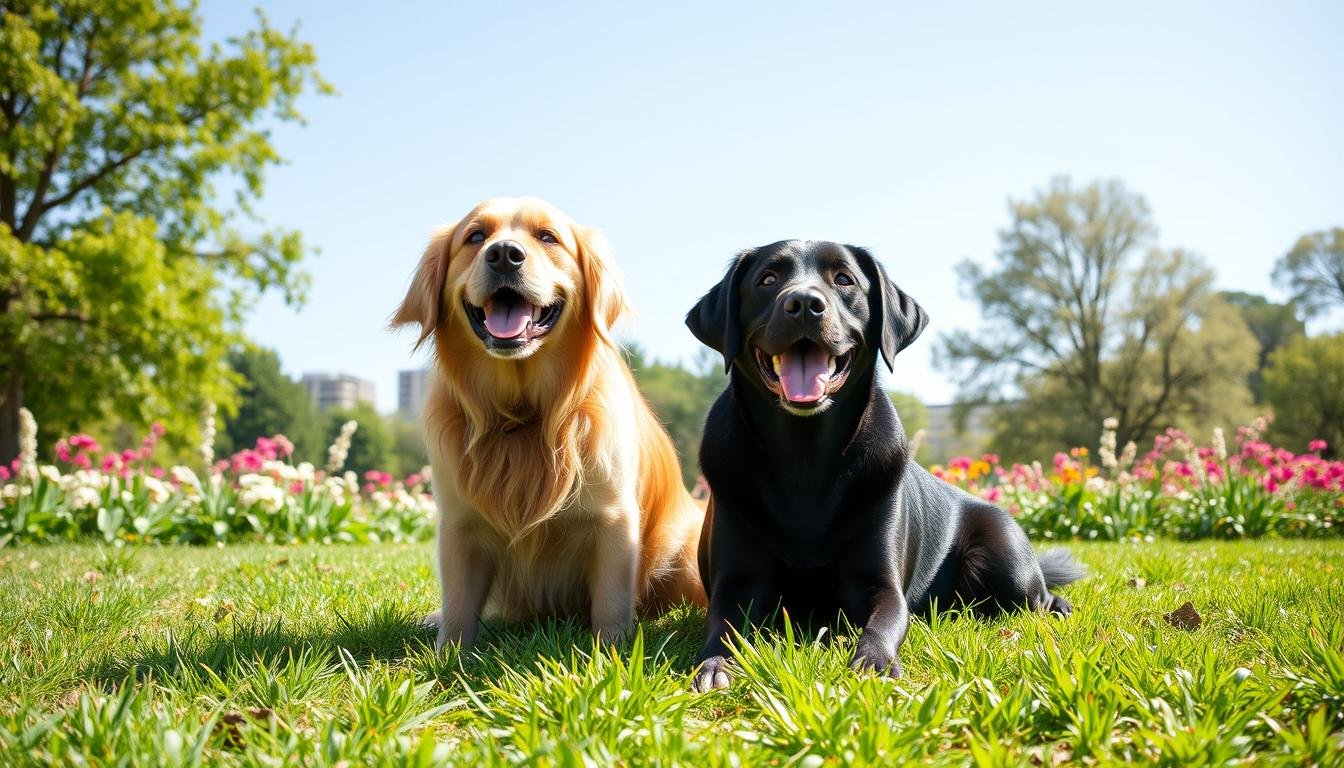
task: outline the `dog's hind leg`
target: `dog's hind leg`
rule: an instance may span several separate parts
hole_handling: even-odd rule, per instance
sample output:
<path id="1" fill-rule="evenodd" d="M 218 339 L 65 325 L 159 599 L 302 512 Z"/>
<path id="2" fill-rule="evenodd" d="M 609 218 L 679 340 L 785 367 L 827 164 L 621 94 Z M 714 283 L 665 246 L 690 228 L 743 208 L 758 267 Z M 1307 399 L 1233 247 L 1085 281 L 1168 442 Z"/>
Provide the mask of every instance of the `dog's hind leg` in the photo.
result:
<path id="1" fill-rule="evenodd" d="M 1050 592 L 1048 586 L 1069 583 L 1082 575 L 1069 557 L 1069 573 L 1063 573 L 1064 563 L 1055 553 L 1047 554 L 1045 564 L 1056 579 L 1052 581 L 1042 567 L 1025 533 L 1005 510 L 986 503 L 968 503 L 963 511 L 956 549 L 961 561 L 961 569 L 955 590 L 958 598 L 983 615 L 993 616 L 1006 611 L 1022 608 L 1068 615 L 1073 609 L 1067 600 Z"/>

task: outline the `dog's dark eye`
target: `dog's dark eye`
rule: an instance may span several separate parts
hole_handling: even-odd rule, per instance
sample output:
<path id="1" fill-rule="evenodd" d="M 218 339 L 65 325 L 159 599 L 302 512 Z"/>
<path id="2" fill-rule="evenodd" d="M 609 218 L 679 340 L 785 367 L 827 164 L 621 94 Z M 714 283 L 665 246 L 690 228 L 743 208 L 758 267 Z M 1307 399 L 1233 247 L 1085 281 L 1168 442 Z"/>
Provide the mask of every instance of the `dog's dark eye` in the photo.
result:
<path id="1" fill-rule="evenodd" d="M 548 230 L 544 230 L 539 233 L 538 238 L 541 242 L 551 244 L 558 244 L 559 242 L 557 236 L 552 232 Z"/>
<path id="2" fill-rule="evenodd" d="M 775 284 L 777 281 L 777 276 L 771 272 L 767 272 L 760 277 L 759 285 L 764 286 L 769 286 Z"/>
<path id="3" fill-rule="evenodd" d="M 841 272 L 836 275 L 835 280 L 836 284 L 844 286 L 850 286 L 854 284 L 852 277 L 848 273 Z"/>
<path id="4" fill-rule="evenodd" d="M 466 242 L 470 244 L 475 244 L 483 242 L 485 239 L 485 234 L 481 231 L 476 231 L 467 236 Z"/>

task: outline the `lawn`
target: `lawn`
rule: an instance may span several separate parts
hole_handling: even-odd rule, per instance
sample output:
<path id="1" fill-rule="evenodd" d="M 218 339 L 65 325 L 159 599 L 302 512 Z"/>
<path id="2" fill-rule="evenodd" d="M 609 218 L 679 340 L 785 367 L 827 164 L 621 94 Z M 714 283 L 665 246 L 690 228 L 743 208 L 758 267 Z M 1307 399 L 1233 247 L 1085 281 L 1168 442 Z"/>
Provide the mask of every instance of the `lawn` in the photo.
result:
<path id="1" fill-rule="evenodd" d="M 641 636 L 620 649 L 596 651 L 585 629 L 571 624 L 492 626 L 472 652 L 436 651 L 415 619 L 437 602 L 430 545 L 163 547 L 28 546 L 0 549 L 0 763 L 281 764 L 488 764 L 492 763 L 669 765 L 931 763 L 990 765 L 1132 760 L 1183 764 L 1226 764 L 1246 757 L 1259 766 L 1344 763 L 1344 547 L 1337 541 L 1270 541 L 1227 543 L 1117 543 L 1072 545 L 1093 575 L 1065 592 L 1077 608 L 1071 619 L 1022 614 L 989 623 L 950 614 L 915 623 L 902 653 L 907 676 L 899 681 L 857 677 L 845 667 L 852 639 L 754 635 L 738 650 L 742 671 L 729 691 L 691 695 L 688 675 L 704 630 L 702 613 L 687 608 L 644 624 Z M 1203 618 L 1198 627 L 1174 627 L 1163 616 L 1189 601 Z"/>

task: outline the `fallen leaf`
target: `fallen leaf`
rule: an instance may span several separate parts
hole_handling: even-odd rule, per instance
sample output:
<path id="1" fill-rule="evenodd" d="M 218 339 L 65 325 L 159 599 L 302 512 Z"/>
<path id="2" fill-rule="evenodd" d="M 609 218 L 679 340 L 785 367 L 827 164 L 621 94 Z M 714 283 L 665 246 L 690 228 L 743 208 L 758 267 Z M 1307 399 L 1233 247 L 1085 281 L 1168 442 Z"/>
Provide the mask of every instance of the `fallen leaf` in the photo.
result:
<path id="1" fill-rule="evenodd" d="M 223 600 L 216 609 L 213 616 L 213 620 L 217 623 L 222 621 L 230 615 L 237 609 L 232 600 Z"/>
<path id="2" fill-rule="evenodd" d="M 1163 619 L 1170 625 L 1186 631 L 1192 631 L 1200 627 L 1203 621 L 1202 617 L 1190 601 L 1187 601 L 1175 611 L 1163 615 Z"/>

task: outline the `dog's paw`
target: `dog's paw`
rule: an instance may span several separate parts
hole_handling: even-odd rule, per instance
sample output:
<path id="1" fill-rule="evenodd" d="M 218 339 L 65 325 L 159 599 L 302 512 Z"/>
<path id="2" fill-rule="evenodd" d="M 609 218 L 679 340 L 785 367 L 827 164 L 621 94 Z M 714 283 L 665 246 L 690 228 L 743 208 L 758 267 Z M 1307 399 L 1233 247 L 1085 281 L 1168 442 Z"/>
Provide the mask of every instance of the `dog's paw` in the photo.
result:
<path id="1" fill-rule="evenodd" d="M 442 613 L 439 609 L 425 615 L 420 621 L 420 628 L 428 630 L 436 630 L 441 626 Z"/>
<path id="2" fill-rule="evenodd" d="M 856 671 L 873 673 L 887 676 L 894 679 L 902 676 L 903 672 L 898 656 L 893 652 L 886 649 L 880 642 L 863 637 L 859 640 L 850 667 Z"/>
<path id="3" fill-rule="evenodd" d="M 1051 613 L 1066 617 L 1071 615 L 1073 608 L 1068 600 L 1058 595 L 1049 592 L 1046 604 L 1046 609 Z"/>
<path id="4" fill-rule="evenodd" d="M 714 656 L 706 659 L 701 663 L 693 678 L 692 687 L 695 692 L 702 693 L 717 689 L 723 689 L 729 687 L 732 678 L 728 668 L 728 660 L 723 656 Z"/>
<path id="5" fill-rule="evenodd" d="M 594 635 L 599 641 L 608 645 L 619 646 L 623 644 L 632 634 L 632 630 L 629 624 L 610 623 L 598 626 L 594 630 Z"/>

